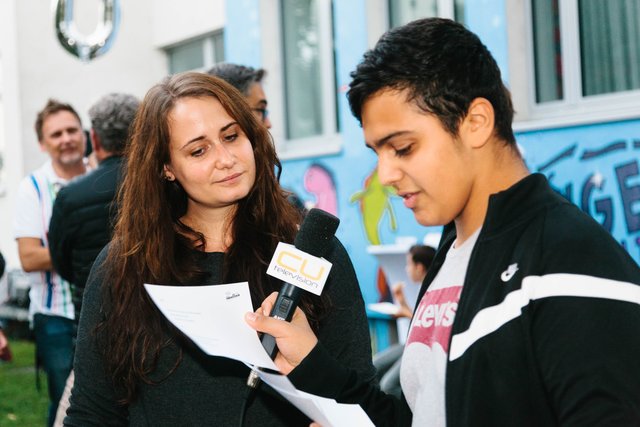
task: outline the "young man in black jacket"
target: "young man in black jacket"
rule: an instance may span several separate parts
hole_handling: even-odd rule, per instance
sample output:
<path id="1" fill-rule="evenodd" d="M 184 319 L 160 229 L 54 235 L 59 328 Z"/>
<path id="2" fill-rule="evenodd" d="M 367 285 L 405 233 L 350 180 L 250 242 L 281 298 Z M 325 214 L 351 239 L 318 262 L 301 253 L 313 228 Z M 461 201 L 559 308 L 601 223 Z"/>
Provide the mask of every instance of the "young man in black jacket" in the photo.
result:
<path id="1" fill-rule="evenodd" d="M 529 174 L 517 148 L 512 129 L 513 110 L 508 90 L 504 87 L 497 64 L 478 37 L 453 21 L 427 18 L 387 32 L 354 71 L 348 96 L 352 111 L 362 125 L 366 143 L 377 155 L 380 182 L 394 187 L 422 226 L 446 225 L 436 258 L 423 284 L 405 348 L 401 376 L 403 398 L 398 401 L 363 381 L 326 354 L 308 328 L 300 311 L 291 324 L 256 313 L 246 315 L 249 324 L 276 337 L 281 352 L 277 361 L 295 385 L 303 390 L 361 405 L 377 425 L 518 425 L 640 425 L 640 270 L 634 261 L 602 227 L 576 207 L 555 193 L 541 174 Z M 268 314 L 273 296 L 262 305 Z"/>

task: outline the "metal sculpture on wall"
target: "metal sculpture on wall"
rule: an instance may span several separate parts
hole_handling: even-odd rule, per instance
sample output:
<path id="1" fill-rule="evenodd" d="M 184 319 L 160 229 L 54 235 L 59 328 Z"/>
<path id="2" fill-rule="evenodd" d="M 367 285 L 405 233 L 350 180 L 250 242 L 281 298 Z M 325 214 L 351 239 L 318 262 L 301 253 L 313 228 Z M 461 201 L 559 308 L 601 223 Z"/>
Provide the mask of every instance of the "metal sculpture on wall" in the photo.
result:
<path id="1" fill-rule="evenodd" d="M 87 36 L 80 33 L 74 21 L 73 8 L 73 0 L 54 0 L 54 10 L 56 33 L 58 40 L 64 49 L 81 60 L 87 62 L 92 60 L 108 51 L 115 40 L 117 34 L 120 21 L 120 0 L 103 0 L 99 1 L 100 13 L 102 17 L 93 33 Z"/>

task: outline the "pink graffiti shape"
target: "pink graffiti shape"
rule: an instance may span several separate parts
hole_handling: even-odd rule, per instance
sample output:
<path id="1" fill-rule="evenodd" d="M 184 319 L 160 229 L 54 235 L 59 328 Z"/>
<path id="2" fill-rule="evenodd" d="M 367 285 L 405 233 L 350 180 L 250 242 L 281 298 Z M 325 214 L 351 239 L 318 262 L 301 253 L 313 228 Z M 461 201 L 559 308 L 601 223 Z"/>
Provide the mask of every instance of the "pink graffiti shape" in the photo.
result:
<path id="1" fill-rule="evenodd" d="M 337 195 L 334 181 L 330 173 L 323 167 L 319 165 L 311 165 L 306 171 L 304 175 L 304 187 L 306 191 L 314 195 L 316 199 L 316 203 L 315 207 L 323 210 L 337 216 Z"/>

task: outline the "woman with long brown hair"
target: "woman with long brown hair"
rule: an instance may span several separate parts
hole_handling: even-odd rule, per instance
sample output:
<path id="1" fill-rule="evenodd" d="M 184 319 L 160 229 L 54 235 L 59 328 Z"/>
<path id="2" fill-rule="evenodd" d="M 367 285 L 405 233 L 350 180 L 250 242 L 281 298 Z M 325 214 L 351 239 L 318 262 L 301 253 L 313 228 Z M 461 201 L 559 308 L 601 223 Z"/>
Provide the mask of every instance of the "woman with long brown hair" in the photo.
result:
<path id="1" fill-rule="evenodd" d="M 278 183 L 280 165 L 268 130 L 257 120 L 239 92 L 220 79 L 200 73 L 184 73 L 170 77 L 149 90 L 137 114 L 127 154 L 127 168 L 118 199 L 119 213 L 112 241 L 96 261 L 86 289 L 75 360 L 76 380 L 65 425 L 235 425 L 240 418 L 249 370 L 244 364 L 230 359 L 208 356 L 174 329 L 157 310 L 143 288 L 144 283 L 204 285 L 249 281 L 254 308 L 280 285 L 265 273 L 278 241 L 293 242 L 301 218 Z M 334 265 L 323 297 L 305 296 L 301 305 L 328 350 L 369 379 L 374 375 L 364 306 L 353 267 L 342 245 L 335 239 L 328 258 Z M 246 425 L 306 425 L 308 419 L 263 384 L 246 411 Z"/>

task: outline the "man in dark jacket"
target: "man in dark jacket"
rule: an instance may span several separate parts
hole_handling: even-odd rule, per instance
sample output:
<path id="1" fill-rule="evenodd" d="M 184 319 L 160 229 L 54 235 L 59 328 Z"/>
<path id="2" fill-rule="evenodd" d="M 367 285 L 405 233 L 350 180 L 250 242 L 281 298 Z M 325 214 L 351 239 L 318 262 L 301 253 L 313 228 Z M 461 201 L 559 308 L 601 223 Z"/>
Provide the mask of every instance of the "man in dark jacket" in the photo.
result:
<path id="1" fill-rule="evenodd" d="M 50 252 L 54 269 L 65 279 L 73 284 L 73 300 L 76 312 L 76 319 L 79 319 L 83 292 L 90 269 L 97 255 L 110 239 L 116 211 L 114 201 L 121 174 L 122 155 L 129 136 L 129 129 L 137 110 L 139 102 L 134 96 L 118 93 L 106 95 L 93 105 L 89 111 L 91 122 L 91 143 L 99 166 L 93 171 L 73 181 L 59 193 L 54 204 L 49 231 Z"/>

